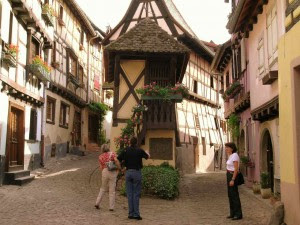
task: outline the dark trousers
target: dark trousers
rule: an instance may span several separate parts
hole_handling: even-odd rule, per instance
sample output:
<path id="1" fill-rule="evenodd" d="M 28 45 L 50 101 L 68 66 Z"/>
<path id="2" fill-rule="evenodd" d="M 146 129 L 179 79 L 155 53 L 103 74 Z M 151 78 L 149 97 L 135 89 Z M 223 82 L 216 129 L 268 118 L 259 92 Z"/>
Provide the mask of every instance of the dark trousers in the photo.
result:
<path id="1" fill-rule="evenodd" d="M 139 201 L 141 193 L 141 187 L 142 175 L 140 170 L 134 170 L 130 169 L 126 171 L 126 191 L 128 200 L 129 216 L 138 217 L 140 216 L 139 207 Z"/>
<path id="2" fill-rule="evenodd" d="M 238 186 L 235 181 L 235 183 L 234 186 L 229 186 L 229 182 L 230 182 L 233 176 L 233 173 L 227 172 L 227 183 L 228 193 L 230 208 L 230 216 L 241 217 L 243 216 L 242 213 L 240 198 L 239 197 Z"/>

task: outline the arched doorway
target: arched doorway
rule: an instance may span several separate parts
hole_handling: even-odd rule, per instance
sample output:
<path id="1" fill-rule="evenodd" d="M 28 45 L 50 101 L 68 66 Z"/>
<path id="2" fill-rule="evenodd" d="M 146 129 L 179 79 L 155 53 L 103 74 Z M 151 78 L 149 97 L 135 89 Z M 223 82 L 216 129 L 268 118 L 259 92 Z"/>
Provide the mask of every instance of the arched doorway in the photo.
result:
<path id="1" fill-rule="evenodd" d="M 273 149 L 271 137 L 270 132 L 267 130 L 266 129 L 263 133 L 262 139 L 261 154 L 262 157 L 261 162 L 261 171 L 264 172 L 268 172 L 270 176 L 270 181 L 272 192 L 274 188 L 274 168 L 273 153 Z"/>

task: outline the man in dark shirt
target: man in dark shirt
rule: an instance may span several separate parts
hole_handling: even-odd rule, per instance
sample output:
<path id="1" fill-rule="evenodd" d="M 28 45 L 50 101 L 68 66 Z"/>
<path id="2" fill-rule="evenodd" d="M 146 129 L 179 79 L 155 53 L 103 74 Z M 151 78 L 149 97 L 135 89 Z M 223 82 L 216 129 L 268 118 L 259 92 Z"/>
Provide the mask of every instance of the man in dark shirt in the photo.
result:
<path id="1" fill-rule="evenodd" d="M 121 163 L 124 162 L 126 169 L 126 193 L 127 193 L 129 213 L 128 218 L 133 219 L 141 220 L 142 218 L 139 211 L 139 200 L 141 192 L 141 185 L 142 177 L 141 170 L 143 166 L 142 162 L 142 158 L 148 159 L 150 157 L 149 153 L 148 153 L 141 149 L 136 147 L 137 143 L 137 137 L 132 137 L 130 141 L 131 146 L 125 149 L 118 157 L 118 159 Z"/>

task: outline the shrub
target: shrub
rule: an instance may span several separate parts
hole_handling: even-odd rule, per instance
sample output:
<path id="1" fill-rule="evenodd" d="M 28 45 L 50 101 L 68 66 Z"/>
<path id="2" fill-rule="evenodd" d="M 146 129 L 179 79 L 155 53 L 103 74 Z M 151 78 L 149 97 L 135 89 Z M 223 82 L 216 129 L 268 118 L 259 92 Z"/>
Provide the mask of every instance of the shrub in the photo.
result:
<path id="1" fill-rule="evenodd" d="M 165 164 L 161 166 L 147 166 L 142 169 L 142 173 L 143 177 L 142 185 L 143 193 L 148 194 L 155 195 L 163 199 L 173 199 L 177 197 L 179 193 L 179 174 L 177 170 L 172 167 L 168 165 Z"/>
<path id="2" fill-rule="evenodd" d="M 262 189 L 266 189 L 271 187 L 269 180 L 270 180 L 269 177 L 270 176 L 269 173 L 265 172 L 262 172 L 260 176 L 261 178 L 261 182 L 260 180 L 261 186 Z"/>

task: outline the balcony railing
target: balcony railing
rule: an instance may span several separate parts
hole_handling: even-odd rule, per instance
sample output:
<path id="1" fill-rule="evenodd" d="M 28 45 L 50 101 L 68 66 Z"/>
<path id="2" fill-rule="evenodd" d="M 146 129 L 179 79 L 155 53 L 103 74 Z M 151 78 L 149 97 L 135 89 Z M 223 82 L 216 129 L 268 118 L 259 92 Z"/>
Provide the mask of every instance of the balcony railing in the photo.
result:
<path id="1" fill-rule="evenodd" d="M 174 101 L 154 100 L 143 100 L 143 104 L 147 106 L 148 110 L 143 113 L 143 123 L 146 127 L 148 129 L 175 129 L 176 125 L 175 110 L 175 105 Z"/>

